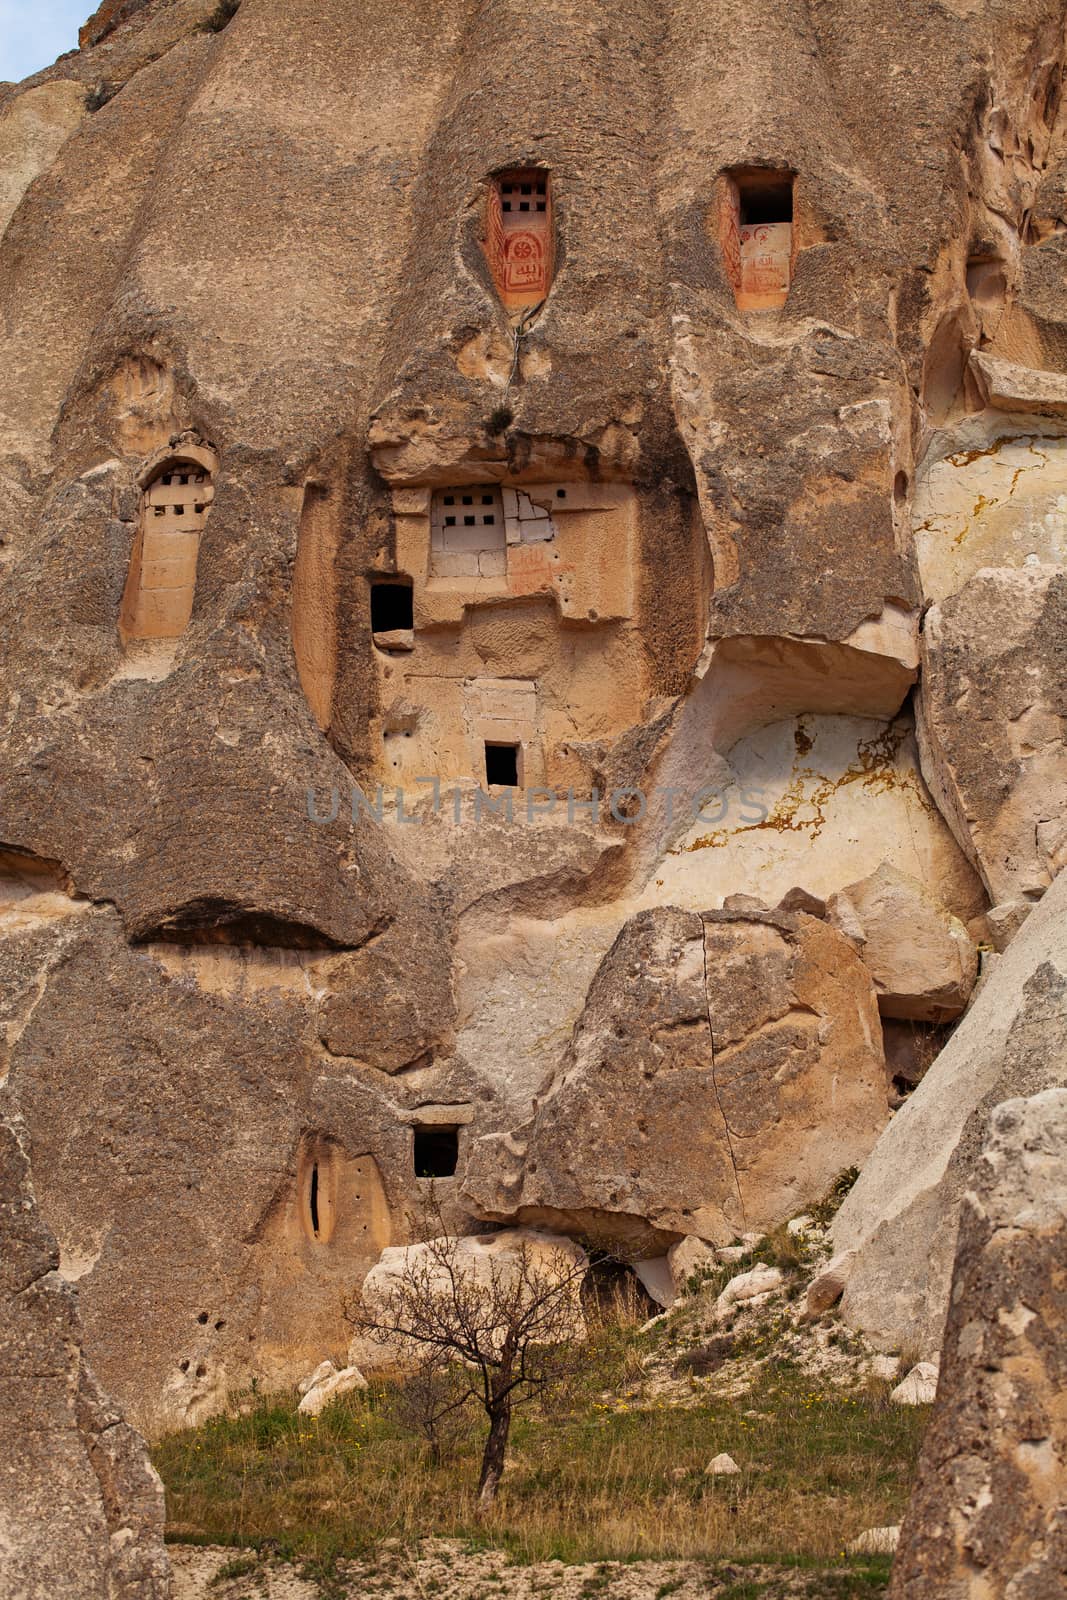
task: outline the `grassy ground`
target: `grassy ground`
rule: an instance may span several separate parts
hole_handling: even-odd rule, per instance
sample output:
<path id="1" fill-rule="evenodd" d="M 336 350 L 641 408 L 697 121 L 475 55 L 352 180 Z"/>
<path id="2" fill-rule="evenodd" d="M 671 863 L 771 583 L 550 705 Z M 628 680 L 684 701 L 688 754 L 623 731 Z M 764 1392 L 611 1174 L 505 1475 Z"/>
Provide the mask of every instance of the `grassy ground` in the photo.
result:
<path id="1" fill-rule="evenodd" d="M 626 1330 L 605 1328 L 591 1341 L 581 1383 L 557 1413 L 520 1413 L 514 1426 L 511 1459 L 493 1515 L 480 1521 L 473 1507 L 482 1436 L 475 1413 L 450 1458 L 434 1468 L 420 1441 L 398 1420 L 395 1389 L 384 1383 L 335 1403 L 316 1421 L 298 1416 L 293 1399 L 250 1397 L 232 1413 L 161 1441 L 154 1456 L 166 1485 L 172 1538 L 259 1547 L 327 1569 L 337 1556 L 369 1556 L 392 1540 L 412 1547 L 428 1536 L 505 1549 L 519 1563 L 687 1558 L 711 1561 L 761 1561 L 821 1568 L 837 1565 L 848 1541 L 867 1528 L 901 1520 L 926 1411 L 889 1405 L 886 1386 L 873 1383 L 851 1393 L 820 1386 L 787 1363 L 770 1366 L 756 1390 L 736 1401 L 705 1394 L 688 1406 L 616 1400 L 641 1371 L 641 1353 L 649 1347 Z M 875 1595 L 884 1588 L 889 1562 L 869 1561 L 817 1592 L 832 1595 Z M 737 1477 L 708 1477 L 704 1465 L 724 1450 L 743 1468 Z M 740 1578 L 735 1600 L 771 1592 Z"/>

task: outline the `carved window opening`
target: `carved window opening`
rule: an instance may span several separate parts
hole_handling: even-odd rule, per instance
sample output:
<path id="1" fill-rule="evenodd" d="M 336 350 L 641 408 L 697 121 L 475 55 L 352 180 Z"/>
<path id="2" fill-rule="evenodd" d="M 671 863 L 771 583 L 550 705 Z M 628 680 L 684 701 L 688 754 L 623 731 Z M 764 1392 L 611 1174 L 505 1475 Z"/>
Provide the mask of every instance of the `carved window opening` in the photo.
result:
<path id="1" fill-rule="evenodd" d="M 413 1137 L 413 1156 L 415 1175 L 419 1178 L 449 1178 L 454 1176 L 458 1167 L 459 1151 L 459 1126 L 431 1125 L 415 1126 Z"/>
<path id="2" fill-rule="evenodd" d="M 297 1185 L 300 1217 L 304 1234 L 309 1241 L 318 1244 L 330 1243 L 336 1226 L 339 1153 L 337 1146 L 329 1139 L 320 1135 L 313 1135 L 304 1142 L 299 1159 Z"/>
<path id="3" fill-rule="evenodd" d="M 555 254 L 551 180 L 546 169 L 514 169 L 497 175 L 490 183 L 484 246 L 496 290 L 505 309 L 516 314 L 536 306 L 545 299 L 552 284 Z"/>
<path id="4" fill-rule="evenodd" d="M 485 765 L 486 781 L 488 785 L 513 788 L 520 787 L 521 747 L 518 743 L 494 743 L 486 741 L 485 746 Z"/>
<path id="5" fill-rule="evenodd" d="M 738 170 L 727 178 L 721 207 L 720 234 L 724 258 L 740 310 L 773 310 L 785 304 L 792 279 L 795 254 L 793 175 L 764 169 Z"/>
<path id="6" fill-rule="evenodd" d="M 208 450 L 197 446 L 193 457 L 175 462 L 172 458 L 142 480 L 141 512 L 119 618 L 119 632 L 124 641 L 178 640 L 189 623 L 193 607 L 200 542 L 214 496 L 215 456 Z"/>
<path id="7" fill-rule="evenodd" d="M 503 578 L 506 572 L 506 535 L 502 494 L 498 487 L 489 485 L 445 488 L 434 494 L 431 511 L 431 576 L 462 578 L 494 577 Z"/>
<path id="8" fill-rule="evenodd" d="M 969 258 L 966 265 L 966 284 L 969 297 L 978 313 L 1002 310 L 1007 299 L 1008 286 L 1006 265 L 1003 260 L 992 254 L 976 254 Z"/>
<path id="9" fill-rule="evenodd" d="M 413 588 L 410 582 L 375 581 L 371 583 L 370 596 L 372 633 L 376 635 L 398 632 L 409 632 L 413 630 Z"/>
<path id="10" fill-rule="evenodd" d="M 317 1161 L 312 1167 L 309 1188 L 309 1218 L 313 1235 L 318 1240 L 320 1229 L 320 1219 L 318 1203 L 319 1183 L 319 1167 Z"/>

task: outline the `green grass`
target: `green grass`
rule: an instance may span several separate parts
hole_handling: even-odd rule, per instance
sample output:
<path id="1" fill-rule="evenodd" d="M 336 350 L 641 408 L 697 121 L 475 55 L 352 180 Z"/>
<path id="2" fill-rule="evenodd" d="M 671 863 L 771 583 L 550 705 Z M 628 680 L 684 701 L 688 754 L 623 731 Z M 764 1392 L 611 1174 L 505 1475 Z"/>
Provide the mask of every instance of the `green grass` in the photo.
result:
<path id="1" fill-rule="evenodd" d="M 371 1556 L 386 1539 L 412 1543 L 430 1535 L 506 1549 L 517 1562 L 691 1558 L 824 1566 L 838 1563 L 847 1542 L 866 1528 L 900 1520 L 926 1418 L 924 1409 L 891 1406 L 884 1384 L 853 1395 L 822 1388 L 784 1365 L 740 1401 L 709 1399 L 690 1408 L 648 1404 L 628 1406 L 609 1397 L 633 1381 L 642 1349 L 630 1335 L 608 1330 L 591 1342 L 581 1382 L 557 1414 L 520 1413 L 514 1426 L 511 1459 L 493 1515 L 480 1521 L 474 1504 L 482 1434 L 475 1415 L 453 1458 L 434 1469 L 421 1444 L 396 1421 L 390 1385 L 377 1382 L 366 1394 L 346 1396 L 314 1420 L 297 1415 L 295 1398 L 251 1396 L 234 1412 L 160 1441 L 154 1457 L 166 1485 L 172 1538 L 257 1547 L 327 1568 L 337 1556 Z M 881 1594 L 889 1564 L 872 1558 L 825 1578 L 826 1596 Z M 744 1470 L 734 1478 L 708 1478 L 702 1469 L 721 1450 L 730 1453 Z M 749 1593 L 740 1574 L 735 1600 Z"/>

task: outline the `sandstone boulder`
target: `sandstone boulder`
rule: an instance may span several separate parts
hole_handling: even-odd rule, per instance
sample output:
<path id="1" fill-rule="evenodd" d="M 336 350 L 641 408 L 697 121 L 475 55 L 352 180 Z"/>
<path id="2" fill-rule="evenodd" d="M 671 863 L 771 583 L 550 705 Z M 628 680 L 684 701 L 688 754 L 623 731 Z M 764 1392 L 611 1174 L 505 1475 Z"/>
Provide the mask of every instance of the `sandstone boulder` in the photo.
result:
<path id="1" fill-rule="evenodd" d="M 900 1535 L 900 1525 L 891 1525 L 867 1529 L 848 1544 L 847 1553 L 853 1555 L 893 1554 L 898 1547 Z"/>
<path id="2" fill-rule="evenodd" d="M 873 978 L 882 1017 L 933 1022 L 946 1022 L 962 1014 L 978 976 L 977 948 L 961 921 L 946 911 L 918 881 L 884 861 L 873 875 L 846 888 L 831 899 L 830 920 L 850 936 L 858 922 L 862 939 L 860 953 Z"/>
<path id="3" fill-rule="evenodd" d="M 789 913 L 697 913 L 668 908 L 639 914 L 628 922 L 600 966 L 559 1069 L 540 1095 L 532 1120 L 513 1135 L 474 1142 L 463 1192 L 487 1217 L 531 1221 L 550 1217 L 556 1226 L 675 1237 L 693 1235 L 722 1244 L 749 1228 L 774 1226 L 823 1194 L 842 1169 L 862 1161 L 888 1118 L 880 1026 L 870 977 L 848 941 L 822 921 Z"/>
<path id="4" fill-rule="evenodd" d="M 317 1416 L 334 1400 L 348 1393 L 368 1388 L 366 1379 L 356 1366 L 351 1366 L 338 1370 L 331 1365 L 331 1370 L 312 1383 L 304 1393 L 298 1407 L 300 1414 Z"/>
<path id="5" fill-rule="evenodd" d="M 76 1292 L 59 1274 L 56 1242 L 38 1215 L 24 1127 L 5 1094 L 0 1101 L 0 1547 L 0 1592 L 17 1600 L 166 1600 L 170 1593 L 169 1568 L 163 1544 L 163 1489 L 142 1441 L 100 1389 L 84 1356 Z"/>
<path id="6" fill-rule="evenodd" d="M 1067 877 L 1060 876 L 980 988 L 970 1010 L 907 1102 L 896 1112 L 834 1220 L 832 1235 L 836 1251 L 855 1251 L 842 1300 L 842 1316 L 886 1349 L 916 1343 L 925 1356 L 937 1355 L 946 1315 L 960 1201 L 971 1181 L 991 1109 L 1006 1098 L 1067 1085 Z"/>
<path id="7" fill-rule="evenodd" d="M 987 1143 L 963 1203 L 937 1404 L 923 1445 L 914 1493 L 904 1522 L 889 1592 L 890 1600 L 1048 1600 L 1063 1594 L 1067 1575 L 1067 1417 L 1062 1399 L 1067 1389 L 1067 1284 L 1064 1277 L 1067 1243 L 1067 1092 L 1049 1090 L 1028 1099 L 1012 1099 L 993 1110 Z"/>
<path id="8" fill-rule="evenodd" d="M 731 1279 L 717 1297 L 715 1310 L 717 1318 L 725 1317 L 735 1306 L 764 1297 L 781 1288 L 785 1280 L 782 1271 L 777 1267 L 762 1264 Z"/>
<path id="9" fill-rule="evenodd" d="M 1064 862 L 1064 832 L 1067 813 L 1067 577 L 1061 567 L 1042 566 L 979 570 L 959 591 L 927 612 L 923 637 L 923 672 L 918 731 L 924 776 L 961 845 L 981 873 L 993 903 L 1040 897 Z"/>
<path id="10" fill-rule="evenodd" d="M 890 1396 L 892 1403 L 899 1405 L 913 1405 L 932 1404 L 936 1396 L 938 1380 L 938 1365 L 934 1362 L 923 1361 L 916 1364 L 893 1390 Z"/>

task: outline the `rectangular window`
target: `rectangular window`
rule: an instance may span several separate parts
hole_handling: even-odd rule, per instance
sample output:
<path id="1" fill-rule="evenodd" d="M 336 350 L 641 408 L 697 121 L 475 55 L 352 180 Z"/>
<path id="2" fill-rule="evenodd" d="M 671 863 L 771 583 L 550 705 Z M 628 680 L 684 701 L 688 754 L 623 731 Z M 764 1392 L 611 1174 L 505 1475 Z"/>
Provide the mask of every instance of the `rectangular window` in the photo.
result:
<path id="1" fill-rule="evenodd" d="M 520 745 L 511 743 L 505 744 L 485 742 L 485 759 L 486 781 L 489 786 L 519 787 L 519 763 Z"/>
<path id="2" fill-rule="evenodd" d="M 413 589 L 410 583 L 394 582 L 373 582 L 370 590 L 372 632 L 410 631 L 413 627 Z"/>
<path id="3" fill-rule="evenodd" d="M 431 1125 L 416 1126 L 413 1132 L 413 1159 L 415 1174 L 417 1178 L 451 1178 L 457 1171 L 459 1151 L 458 1147 L 459 1133 L 458 1126 Z"/>

